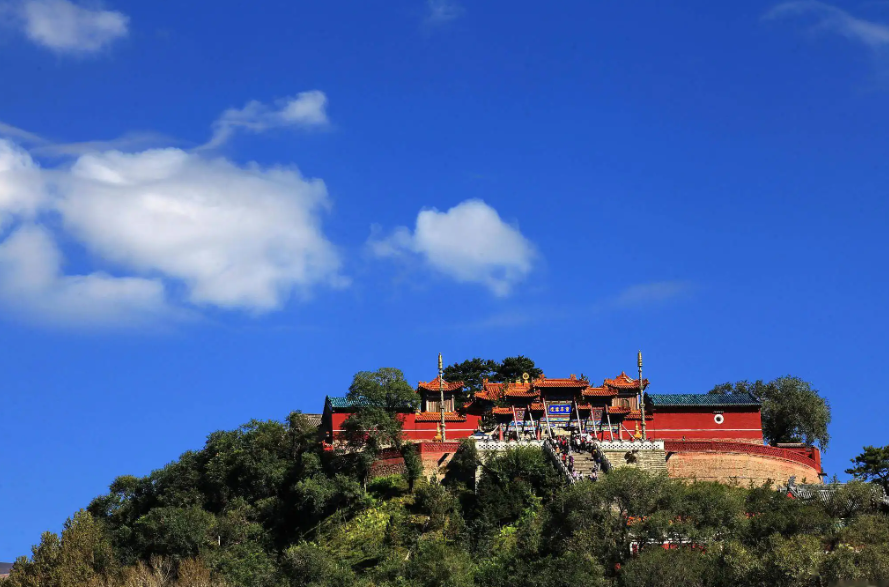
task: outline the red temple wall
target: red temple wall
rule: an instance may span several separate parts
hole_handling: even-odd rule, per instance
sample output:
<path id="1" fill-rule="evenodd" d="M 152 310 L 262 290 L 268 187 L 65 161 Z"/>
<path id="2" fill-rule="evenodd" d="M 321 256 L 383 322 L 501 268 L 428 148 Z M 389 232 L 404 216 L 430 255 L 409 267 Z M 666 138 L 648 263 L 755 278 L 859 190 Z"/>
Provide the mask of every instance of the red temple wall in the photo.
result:
<path id="1" fill-rule="evenodd" d="M 719 410 L 724 418 L 723 424 L 717 424 L 714 419 L 715 414 L 712 409 L 675 408 L 657 410 L 647 424 L 648 438 L 655 440 L 716 440 L 762 444 L 761 416 L 758 410 L 729 409 Z M 404 435 L 407 440 L 422 441 L 432 441 L 438 433 L 438 421 L 417 421 L 416 413 L 399 414 L 403 424 Z M 457 439 L 469 437 L 479 428 L 481 415 L 469 413 L 463 422 L 446 422 L 448 439 Z M 334 437 L 338 437 L 342 432 L 343 424 L 350 414 L 341 412 L 335 412 L 330 415 Z M 624 422 L 627 429 L 634 433 L 636 422 Z M 621 437 L 629 438 L 629 434 L 621 430 Z"/>
<path id="2" fill-rule="evenodd" d="M 438 433 L 438 421 L 431 422 L 425 421 L 417 421 L 415 413 L 397 415 L 403 424 L 403 434 L 406 439 L 416 441 L 432 441 Z M 468 413 L 464 422 L 446 422 L 446 432 L 449 440 L 469 437 L 478 429 L 480 416 Z M 343 424 L 351 414 L 342 412 L 335 412 L 331 414 L 332 432 L 335 439 L 341 436 L 343 429 Z"/>
<path id="3" fill-rule="evenodd" d="M 741 410 L 723 409 L 718 411 L 724 418 L 723 424 L 717 424 L 714 418 L 716 414 L 713 409 L 688 408 L 656 409 L 653 419 L 647 422 L 648 438 L 655 440 L 679 440 L 683 438 L 690 440 L 716 440 L 763 444 L 761 416 L 759 410 Z"/>

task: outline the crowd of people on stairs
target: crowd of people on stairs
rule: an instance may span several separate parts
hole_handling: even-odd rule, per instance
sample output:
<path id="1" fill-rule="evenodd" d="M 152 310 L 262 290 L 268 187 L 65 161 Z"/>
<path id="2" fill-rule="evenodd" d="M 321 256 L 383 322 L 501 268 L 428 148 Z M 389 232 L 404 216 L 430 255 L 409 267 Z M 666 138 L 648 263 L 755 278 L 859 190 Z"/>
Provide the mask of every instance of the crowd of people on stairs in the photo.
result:
<path id="1" fill-rule="evenodd" d="M 576 481 L 584 480 L 597 481 L 599 472 L 602 467 L 602 457 L 591 434 L 573 432 L 570 437 L 562 437 L 554 440 L 554 449 L 558 457 L 565 466 L 570 476 Z M 591 466 L 586 474 L 580 470 L 579 460 L 588 460 Z"/>

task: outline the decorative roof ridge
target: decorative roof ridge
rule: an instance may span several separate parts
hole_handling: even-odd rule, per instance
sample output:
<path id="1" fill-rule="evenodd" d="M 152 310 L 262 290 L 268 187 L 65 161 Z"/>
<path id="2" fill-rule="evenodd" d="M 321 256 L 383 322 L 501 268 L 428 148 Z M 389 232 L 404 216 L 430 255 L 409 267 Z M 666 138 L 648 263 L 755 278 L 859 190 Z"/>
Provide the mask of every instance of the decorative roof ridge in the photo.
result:
<path id="1" fill-rule="evenodd" d="M 465 387 L 464 381 L 448 381 L 436 376 L 433 380 L 427 382 L 421 381 L 418 382 L 418 389 L 420 388 L 435 391 L 439 390 L 439 380 L 441 380 L 444 390 L 451 391 Z"/>

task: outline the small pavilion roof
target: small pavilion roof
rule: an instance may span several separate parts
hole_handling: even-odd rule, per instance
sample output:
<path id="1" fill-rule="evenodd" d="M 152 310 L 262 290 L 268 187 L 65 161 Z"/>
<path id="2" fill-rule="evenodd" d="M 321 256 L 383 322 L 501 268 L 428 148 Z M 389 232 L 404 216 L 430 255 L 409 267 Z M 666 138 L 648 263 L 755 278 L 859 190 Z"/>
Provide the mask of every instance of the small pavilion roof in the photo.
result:
<path id="1" fill-rule="evenodd" d="M 639 389 L 639 380 L 630 378 L 625 372 L 621 372 L 621 374 L 612 379 L 604 379 L 604 386 L 622 390 L 635 389 Z M 643 387 L 647 387 L 649 383 L 649 379 L 643 379 L 642 381 Z"/>
<path id="2" fill-rule="evenodd" d="M 423 389 L 429 391 L 439 391 L 440 387 L 439 376 L 434 379 L 425 383 L 421 381 L 418 384 L 418 389 Z M 444 391 L 450 392 L 464 388 L 464 383 L 460 381 L 449 382 L 444 379 L 441 384 Z"/>
<path id="3" fill-rule="evenodd" d="M 538 396 L 538 392 L 532 388 L 531 383 L 507 383 L 504 387 L 504 394 L 506 397 L 535 398 Z"/>
<path id="4" fill-rule="evenodd" d="M 490 401 L 495 401 L 503 398 L 503 383 L 495 382 L 491 382 L 484 378 L 482 388 L 483 389 L 475 393 L 475 398 Z"/>

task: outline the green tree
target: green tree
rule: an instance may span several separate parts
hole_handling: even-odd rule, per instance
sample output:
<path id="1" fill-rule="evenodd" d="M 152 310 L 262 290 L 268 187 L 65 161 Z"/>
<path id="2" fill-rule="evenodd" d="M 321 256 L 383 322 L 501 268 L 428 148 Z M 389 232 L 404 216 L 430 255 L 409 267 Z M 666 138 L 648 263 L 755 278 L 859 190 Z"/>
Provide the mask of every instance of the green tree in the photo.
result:
<path id="1" fill-rule="evenodd" d="M 495 377 L 497 381 L 512 381 L 522 378 L 523 374 L 527 372 L 532 380 L 543 374 L 542 370 L 536 367 L 534 361 L 527 357 L 520 355 L 518 356 L 505 358 L 496 368 Z"/>
<path id="2" fill-rule="evenodd" d="M 381 368 L 376 371 L 363 371 L 356 374 L 350 387 L 347 397 L 354 405 L 381 409 L 391 413 L 402 411 L 412 411 L 418 406 L 419 398 L 414 389 L 407 383 L 401 370 L 394 368 Z"/>
<path id="3" fill-rule="evenodd" d="M 468 392 L 475 393 L 482 389 L 484 379 L 495 380 L 498 365 L 495 361 L 488 359 L 474 358 L 460 363 L 455 363 L 446 367 L 443 371 L 443 376 L 446 381 L 462 381 Z"/>
<path id="4" fill-rule="evenodd" d="M 825 556 L 824 547 L 819 537 L 808 535 L 796 535 L 789 538 L 775 536 L 770 539 L 766 547 L 763 567 L 765 583 L 771 587 L 818 587 L 822 584 L 819 579 L 820 567 Z"/>
<path id="5" fill-rule="evenodd" d="M 261 544 L 251 541 L 247 541 L 211 551 L 206 561 L 214 571 L 226 579 L 232 585 L 239 587 L 277 587 L 277 568 L 274 554 L 266 551 Z"/>
<path id="6" fill-rule="evenodd" d="M 477 469 L 481 462 L 478 451 L 473 440 L 469 439 L 461 439 L 459 447 L 447 466 L 447 472 L 443 481 L 445 485 L 450 486 L 461 485 L 467 488 L 474 488 Z"/>
<path id="7" fill-rule="evenodd" d="M 33 548 L 31 561 L 23 557 L 16 561 L 9 579 L 9 587 L 79 587 L 99 585 L 104 577 L 115 573 L 117 566 L 111 543 L 102 524 L 86 511 L 82 510 L 66 521 L 61 537 L 53 533 L 47 532 L 43 534 L 40 544 Z"/>
<path id="8" fill-rule="evenodd" d="M 407 443 L 401 447 L 401 452 L 404 463 L 404 478 L 408 485 L 408 492 L 413 494 L 416 481 L 423 475 L 423 464 L 419 454 L 417 445 L 411 443 Z"/>
<path id="9" fill-rule="evenodd" d="M 157 507 L 152 509 L 135 523 L 135 540 L 144 559 L 154 555 L 160 555 L 177 560 L 196 557 L 208 546 L 215 541 L 215 519 L 213 515 L 198 507 L 185 508 L 165 507 Z"/>
<path id="10" fill-rule="evenodd" d="M 716 386 L 708 393 L 715 394 L 740 394 L 749 393 L 762 403 L 762 422 L 764 439 L 770 444 L 783 443 L 804 443 L 808 445 L 817 444 L 822 451 L 826 451 L 830 438 L 828 429 L 831 419 L 831 411 L 829 403 L 810 383 L 799 378 L 787 375 L 766 383 L 760 380 L 751 383 L 745 380 L 734 383 L 724 383 Z"/>
<path id="11" fill-rule="evenodd" d="M 474 566 L 467 551 L 458 545 L 442 539 L 433 538 L 421 541 L 416 553 L 411 558 L 405 570 L 405 578 L 413 585 L 421 587 L 469 587 L 473 586 Z"/>
<path id="12" fill-rule="evenodd" d="M 542 375 L 542 370 L 536 367 L 534 361 L 527 357 L 521 355 L 513 357 L 508 357 L 499 362 L 489 359 L 475 358 L 451 365 L 445 368 L 443 372 L 446 381 L 462 381 L 468 391 L 474 393 L 481 390 L 484 378 L 495 382 L 514 381 L 521 378 L 526 371 L 532 379 Z"/>
<path id="13" fill-rule="evenodd" d="M 400 451 L 402 447 L 402 423 L 397 414 L 414 410 L 418 405 L 419 400 L 415 391 L 406 381 L 401 371 L 394 368 L 382 368 L 374 372 L 366 371 L 355 374 L 347 396 L 355 410 L 343 424 L 343 434 L 352 451 L 347 457 L 357 474 L 366 485 L 369 478 L 372 464 L 381 451 L 386 448 L 393 448 Z"/>
<path id="14" fill-rule="evenodd" d="M 313 543 L 301 542 L 288 548 L 282 556 L 281 564 L 282 574 L 288 587 L 355 587 L 358 583 L 357 578 L 351 570 L 340 565 L 327 551 Z"/>
<path id="15" fill-rule="evenodd" d="M 621 571 L 621 586 L 626 587 L 673 587 L 679 585 L 686 587 L 704 587 L 709 584 L 708 577 L 712 570 L 712 563 L 704 553 L 699 550 L 685 547 L 673 550 L 668 550 L 658 547 L 644 549 L 639 556 L 631 560 Z"/>
<path id="16" fill-rule="evenodd" d="M 867 446 L 863 448 L 863 452 L 850 461 L 855 465 L 844 472 L 852 475 L 857 479 L 878 483 L 882 487 L 885 492 L 889 493 L 889 446 L 879 447 Z"/>
<path id="17" fill-rule="evenodd" d="M 561 479 L 541 449 L 534 447 L 519 447 L 499 453 L 491 453 L 483 464 L 476 497 L 476 515 L 483 527 L 494 528 L 513 523 L 529 508 L 537 507 L 541 497 L 551 495 L 562 484 Z"/>

